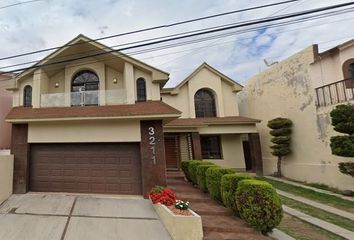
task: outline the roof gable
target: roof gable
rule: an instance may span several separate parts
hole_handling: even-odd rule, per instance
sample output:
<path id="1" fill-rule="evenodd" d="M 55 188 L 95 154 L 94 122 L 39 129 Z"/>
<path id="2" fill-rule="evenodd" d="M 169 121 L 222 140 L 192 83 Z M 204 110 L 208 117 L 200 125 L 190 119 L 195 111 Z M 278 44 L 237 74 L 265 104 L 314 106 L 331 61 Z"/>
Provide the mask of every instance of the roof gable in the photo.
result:
<path id="1" fill-rule="evenodd" d="M 121 52 L 89 38 L 83 34 L 79 34 L 79 35 L 64 45 L 35 64 L 31 66 L 23 72 L 17 75 L 17 78 L 21 78 L 37 70 L 37 67 L 53 65 L 68 61 L 73 62 L 79 58 L 89 58 L 90 56 L 99 55 L 111 54 L 118 58 L 120 58 L 125 61 L 129 62 L 136 66 L 149 71 L 152 72 L 153 80 L 154 81 L 165 83 L 169 78 L 169 73 L 166 72 L 138 60 Z M 94 52 L 90 54 L 77 57 L 73 57 L 66 59 L 58 61 L 53 61 L 61 54 L 68 49 L 79 45 L 80 43 L 84 44 L 88 44 L 94 48 L 101 51 L 99 52 Z"/>
<path id="2" fill-rule="evenodd" d="M 208 64 L 204 62 L 203 64 L 202 64 L 189 75 L 180 83 L 177 86 L 173 88 L 167 88 L 162 90 L 162 93 L 177 94 L 179 93 L 180 88 L 184 86 L 187 83 L 200 72 L 204 69 L 206 69 L 216 75 L 220 77 L 221 80 L 225 82 L 232 87 L 233 92 L 238 92 L 242 90 L 243 86 L 240 84 L 236 82 L 224 74 L 219 71 Z"/>

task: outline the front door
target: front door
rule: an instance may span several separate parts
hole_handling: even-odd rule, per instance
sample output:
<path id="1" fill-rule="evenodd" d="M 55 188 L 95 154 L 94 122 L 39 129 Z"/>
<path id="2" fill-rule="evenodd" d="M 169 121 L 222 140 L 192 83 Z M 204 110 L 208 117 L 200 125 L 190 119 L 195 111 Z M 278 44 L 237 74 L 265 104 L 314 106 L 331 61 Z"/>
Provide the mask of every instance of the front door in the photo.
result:
<path id="1" fill-rule="evenodd" d="M 165 135 L 164 139 L 165 147 L 166 169 L 179 169 L 180 161 L 180 153 L 179 148 L 180 150 L 179 141 L 179 136 L 177 135 Z"/>

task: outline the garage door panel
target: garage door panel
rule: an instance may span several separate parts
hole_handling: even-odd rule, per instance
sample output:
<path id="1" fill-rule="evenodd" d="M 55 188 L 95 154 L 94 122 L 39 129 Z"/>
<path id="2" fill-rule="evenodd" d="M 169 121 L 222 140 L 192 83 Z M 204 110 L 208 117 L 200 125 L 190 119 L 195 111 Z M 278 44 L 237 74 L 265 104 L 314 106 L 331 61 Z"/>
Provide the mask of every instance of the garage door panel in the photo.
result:
<path id="1" fill-rule="evenodd" d="M 130 144 L 31 144 L 30 187 L 31 191 L 68 192 L 103 193 L 118 194 L 141 194 L 141 176 L 139 146 L 138 144 L 128 143 Z"/>

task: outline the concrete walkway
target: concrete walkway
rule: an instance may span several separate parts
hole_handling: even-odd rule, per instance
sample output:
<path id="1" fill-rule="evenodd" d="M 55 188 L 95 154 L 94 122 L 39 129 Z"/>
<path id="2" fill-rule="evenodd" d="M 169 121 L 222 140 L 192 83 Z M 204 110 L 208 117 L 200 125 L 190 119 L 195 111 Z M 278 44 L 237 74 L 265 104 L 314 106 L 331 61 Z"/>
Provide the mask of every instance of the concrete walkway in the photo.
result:
<path id="1" fill-rule="evenodd" d="M 283 179 L 270 176 L 263 176 L 266 178 L 277 181 L 285 183 L 296 186 L 312 190 L 318 192 L 334 196 L 347 200 L 352 201 L 354 202 L 354 198 L 352 197 L 345 196 L 328 191 L 316 188 L 299 183 Z"/>
<path id="2" fill-rule="evenodd" d="M 280 195 L 294 200 L 311 206 L 322 210 L 339 216 L 346 218 L 350 220 L 354 221 L 354 214 L 329 206 L 325 204 L 320 203 L 301 197 L 294 195 L 290 193 L 285 192 L 277 189 L 277 193 Z"/>
<path id="3" fill-rule="evenodd" d="M 21 195 L 13 195 L 4 203 L 0 206 L 0 239 L 13 240 L 75 240 L 79 239 L 92 240 L 102 239 L 103 240 L 126 240 L 155 239 L 170 240 L 171 238 L 160 221 L 149 201 L 141 198 L 126 198 L 108 197 L 100 195 L 93 196 L 89 195 L 43 194 L 30 193 Z"/>
<path id="4" fill-rule="evenodd" d="M 295 217 L 312 224 L 325 230 L 333 233 L 346 239 L 350 240 L 354 240 L 354 232 L 345 229 L 333 224 L 324 221 L 301 212 L 292 208 L 283 205 L 283 208 L 284 212 Z"/>

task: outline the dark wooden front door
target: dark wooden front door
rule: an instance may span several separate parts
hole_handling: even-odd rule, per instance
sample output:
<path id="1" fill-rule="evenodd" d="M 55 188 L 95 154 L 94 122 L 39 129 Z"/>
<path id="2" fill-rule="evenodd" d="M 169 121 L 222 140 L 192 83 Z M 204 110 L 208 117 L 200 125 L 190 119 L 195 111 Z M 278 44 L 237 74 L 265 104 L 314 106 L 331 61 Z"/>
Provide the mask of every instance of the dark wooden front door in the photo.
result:
<path id="1" fill-rule="evenodd" d="M 135 143 L 120 144 L 110 143 L 105 143 L 99 144 L 93 143 L 84 143 L 76 144 L 31 144 L 30 177 L 30 190 L 42 192 L 70 192 L 93 193 L 122 194 L 142 195 L 141 173 L 140 152 L 139 144 Z"/>
<path id="2" fill-rule="evenodd" d="M 166 167 L 169 169 L 179 169 L 180 159 L 180 153 L 179 148 L 180 150 L 179 143 L 179 136 L 177 135 L 165 135 L 164 139 L 165 145 L 165 151 Z"/>

